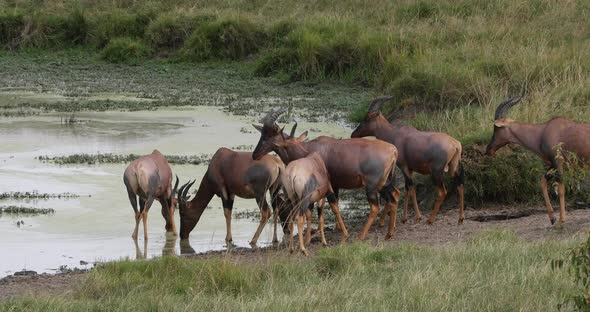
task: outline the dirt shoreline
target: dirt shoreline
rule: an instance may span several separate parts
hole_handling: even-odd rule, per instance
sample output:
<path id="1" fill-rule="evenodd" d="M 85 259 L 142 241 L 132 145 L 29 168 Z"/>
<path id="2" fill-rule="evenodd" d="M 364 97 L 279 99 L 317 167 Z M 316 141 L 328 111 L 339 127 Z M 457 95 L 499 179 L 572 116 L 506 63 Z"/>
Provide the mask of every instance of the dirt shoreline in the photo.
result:
<path id="1" fill-rule="evenodd" d="M 365 243 L 377 246 L 393 247 L 400 243 L 413 243 L 432 246 L 462 242 L 482 231 L 494 229 L 504 229 L 514 231 L 521 239 L 529 241 L 552 239 L 562 239 L 574 236 L 582 238 L 587 235 L 590 223 L 590 209 L 572 209 L 567 212 L 566 224 L 561 227 L 550 226 L 544 206 L 497 206 L 476 210 L 470 209 L 466 210 L 466 219 L 463 225 L 457 225 L 458 212 L 454 209 L 443 211 L 438 217 L 434 225 L 414 224 L 414 220 L 410 219 L 406 224 L 397 223 L 395 240 L 383 241 L 384 229 L 374 225 Z M 0 300 L 5 300 L 12 297 L 31 296 L 63 296 L 71 293 L 88 277 L 88 272 L 70 272 L 55 274 L 41 274 L 30 276 L 10 276 L 0 279 Z M 265 263 L 279 255 L 288 255 L 288 250 L 283 247 L 267 247 L 257 249 L 237 248 L 227 251 L 213 251 L 185 256 L 195 260 L 222 258 L 238 263 Z M 342 238 L 340 233 L 329 230 L 327 234 L 328 243 L 331 247 L 340 244 Z M 354 242 L 363 223 L 349 225 L 351 235 L 346 242 Z M 322 247 L 315 236 L 309 249 L 312 258 Z M 305 258 L 298 253 L 291 256 L 304 262 Z M 499 216 L 508 217 L 508 220 L 497 220 Z M 481 222 L 475 220 L 486 220 Z"/>

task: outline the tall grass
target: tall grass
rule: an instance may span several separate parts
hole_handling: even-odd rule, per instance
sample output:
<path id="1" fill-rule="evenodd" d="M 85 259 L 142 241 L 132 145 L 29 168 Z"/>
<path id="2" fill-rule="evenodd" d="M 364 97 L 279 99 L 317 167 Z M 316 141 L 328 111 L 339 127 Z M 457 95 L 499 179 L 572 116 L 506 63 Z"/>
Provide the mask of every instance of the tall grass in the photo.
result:
<path id="1" fill-rule="evenodd" d="M 329 311 L 388 310 L 401 311 L 431 311 L 452 310 L 475 311 L 519 310 L 554 311 L 563 298 L 575 292 L 575 285 L 563 271 L 552 272 L 549 260 L 559 257 L 569 247 L 573 247 L 577 240 L 527 242 L 520 240 L 511 232 L 493 231 L 484 233 L 466 242 L 436 247 L 420 246 L 405 243 L 391 247 L 370 247 L 364 243 L 319 250 L 317 256 L 305 259 L 271 254 L 254 263 L 235 263 L 231 259 L 193 260 L 169 257 L 147 262 L 119 262 L 109 263 L 91 272 L 87 280 L 70 296 L 13 299 L 0 304 L 0 310 L 51 310 L 55 311 L 98 310 L 123 310 L 130 311 L 163 310 L 169 311 L 203 309 L 242 311 L 260 310 L 271 311 L 280 310 L 287 311 L 319 309 Z"/>
<path id="2" fill-rule="evenodd" d="M 557 114 L 583 121 L 590 121 L 590 94 L 588 90 L 590 71 L 590 28 L 585 26 L 590 15 L 590 4 L 584 1 L 520 0 L 425 0 L 377 1 L 344 0 L 340 2 L 303 0 L 267 1 L 231 1 L 217 0 L 198 2 L 184 0 L 162 1 L 98 0 L 81 2 L 76 5 L 64 0 L 40 2 L 21 0 L 0 0 L 0 46 L 11 51 L 29 47 L 66 47 L 72 44 L 84 44 L 101 51 L 104 58 L 116 62 L 137 62 L 137 57 L 105 57 L 109 55 L 129 55 L 129 45 L 106 46 L 119 38 L 130 38 L 136 47 L 148 47 L 146 54 L 185 62 L 224 61 L 252 62 L 253 74 L 260 76 L 276 75 L 285 81 L 315 81 L 334 80 L 373 88 L 375 94 L 391 94 L 395 98 L 382 109 L 393 118 L 403 117 L 420 129 L 447 132 L 468 146 L 485 143 L 491 135 L 493 110 L 507 96 L 524 92 L 527 99 L 510 113 L 512 118 L 530 122 L 542 122 Z M 515 190 L 538 179 L 535 158 L 517 159 L 526 162 L 520 182 L 506 187 Z M 492 162 L 477 155 L 479 162 L 472 168 L 484 168 L 504 163 L 508 169 L 513 163 L 507 158 Z M 356 122 L 365 115 L 367 102 L 351 106 L 350 119 Z M 493 176 L 474 172 L 472 178 L 478 179 L 476 189 Z M 516 194 L 512 198 L 538 198 L 531 189 L 522 195 Z M 493 198 L 497 192 L 483 189 L 486 198 Z M 492 169 L 499 178 L 505 178 L 508 173 Z M 499 186 L 502 180 L 490 181 Z"/>

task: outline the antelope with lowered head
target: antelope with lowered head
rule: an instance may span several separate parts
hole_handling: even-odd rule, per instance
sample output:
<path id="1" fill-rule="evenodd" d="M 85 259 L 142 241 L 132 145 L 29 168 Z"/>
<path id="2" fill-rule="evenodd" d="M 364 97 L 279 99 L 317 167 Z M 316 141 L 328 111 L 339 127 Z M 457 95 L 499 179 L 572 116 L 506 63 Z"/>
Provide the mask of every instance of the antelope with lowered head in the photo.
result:
<path id="1" fill-rule="evenodd" d="M 263 228 L 270 216 L 271 212 L 265 197 L 266 193 L 270 190 L 272 203 L 275 212 L 273 242 L 278 242 L 277 235 L 277 217 L 281 203 L 278 193 L 280 189 L 280 172 L 284 167 L 283 163 L 274 156 L 269 155 L 259 160 L 253 160 L 251 152 L 236 152 L 226 148 L 220 148 L 213 156 L 206 172 L 202 179 L 195 197 L 189 201 L 187 194 L 194 182 L 188 182 L 181 187 L 178 193 L 179 210 L 181 223 L 180 228 L 180 239 L 185 241 L 198 222 L 203 212 L 215 194 L 221 198 L 226 222 L 226 236 L 225 240 L 228 246 L 232 243 L 231 222 L 231 215 L 235 196 L 248 199 L 255 198 L 261 212 L 261 218 L 260 223 L 250 243 L 255 245 Z"/>
<path id="2" fill-rule="evenodd" d="M 565 187 L 562 180 L 563 160 L 566 156 L 563 152 L 573 152 L 581 161 L 590 161 L 590 124 L 582 124 L 563 117 L 555 117 L 545 123 L 533 124 L 515 121 L 506 117 L 509 109 L 521 101 L 522 96 L 515 96 L 503 102 L 496 108 L 493 135 L 486 149 L 486 155 L 494 156 L 497 150 L 510 143 L 521 145 L 541 157 L 548 170 L 546 174 L 541 177 L 540 184 L 551 224 L 554 224 L 556 220 L 553 214 L 553 208 L 548 193 L 548 179 L 554 176 L 558 184 L 558 188 L 560 207 L 560 225 L 565 221 Z"/>
<path id="3" fill-rule="evenodd" d="M 253 154 L 254 159 L 259 159 L 273 150 L 287 164 L 291 161 L 305 157 L 314 152 L 319 154 L 327 169 L 333 193 L 326 197 L 343 232 L 343 236 L 349 236 L 339 212 L 338 203 L 338 190 L 364 188 L 368 199 L 371 210 L 367 222 L 359 235 L 360 241 L 365 238 L 379 210 L 379 193 L 386 203 L 386 209 L 391 215 L 389 227 L 386 240 L 393 236 L 397 211 L 397 204 L 400 192 L 393 186 L 393 176 L 397 154 L 396 147 L 386 142 L 374 140 L 360 139 L 336 139 L 325 137 L 320 137 L 308 142 L 303 142 L 308 133 L 303 134 L 296 140 L 291 140 L 288 144 L 284 144 L 286 136 L 275 122 L 279 115 L 285 112 L 284 108 L 268 113 L 262 120 L 262 127 L 254 126 L 261 132 L 261 136 Z M 293 138 L 295 133 L 295 125 L 291 131 L 289 138 Z"/>
<path id="4" fill-rule="evenodd" d="M 147 214 L 154 200 L 158 200 L 161 204 L 162 208 L 162 214 L 166 222 L 165 230 L 176 236 L 176 229 L 174 221 L 174 211 L 177 203 L 175 194 L 179 183 L 178 176 L 174 188 L 172 188 L 172 171 L 165 157 L 158 150 L 154 150 L 151 154 L 143 156 L 133 161 L 125 170 L 123 179 L 126 187 L 129 199 L 135 214 L 136 225 L 132 235 L 133 240 L 137 240 L 139 226 L 139 222 L 143 219 L 144 237 L 146 241 L 148 237 L 147 230 Z M 139 197 L 139 212 L 137 207 Z"/>
<path id="5" fill-rule="evenodd" d="M 366 117 L 352 133 L 350 137 L 355 138 L 370 136 L 374 136 L 378 139 L 391 143 L 397 147 L 399 153 L 397 163 L 404 175 L 406 193 L 404 203 L 404 214 L 402 220 L 405 224 L 407 220 L 408 205 L 410 198 L 412 198 L 415 214 L 416 223 L 419 223 L 422 217 L 417 202 L 415 186 L 413 180 L 414 171 L 426 175 L 430 175 L 436 187 L 438 196 L 431 214 L 427 221 L 428 224 L 432 224 L 446 196 L 447 192 L 444 182 L 444 173 L 448 172 L 453 179 L 459 193 L 459 225 L 464 221 L 464 173 L 461 163 L 462 146 L 459 141 L 444 133 L 420 131 L 411 126 L 390 124 L 380 111 L 380 107 L 383 103 L 393 98 L 389 96 L 383 96 L 373 100 L 369 107 Z"/>

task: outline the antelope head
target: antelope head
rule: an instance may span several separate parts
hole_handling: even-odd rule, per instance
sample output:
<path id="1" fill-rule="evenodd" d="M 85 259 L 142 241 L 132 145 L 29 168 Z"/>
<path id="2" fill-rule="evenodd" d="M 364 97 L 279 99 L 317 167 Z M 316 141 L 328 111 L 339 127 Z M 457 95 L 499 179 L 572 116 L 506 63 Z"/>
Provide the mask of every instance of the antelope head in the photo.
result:
<path id="1" fill-rule="evenodd" d="M 389 124 L 385 117 L 380 113 L 380 109 L 382 104 L 394 98 L 390 96 L 382 96 L 374 99 L 369 106 L 368 111 L 366 116 L 352 133 L 350 138 L 357 138 L 369 136 L 375 136 L 376 130 L 380 123 L 384 123 Z"/>
<path id="2" fill-rule="evenodd" d="M 261 134 L 259 141 L 253 152 L 253 159 L 258 160 L 272 151 L 275 145 L 283 140 L 293 137 L 297 126 L 297 122 L 294 125 L 289 136 L 283 132 L 284 128 L 280 129 L 276 122 L 279 116 L 287 110 L 283 108 L 282 109 L 274 110 L 268 113 L 265 117 L 261 119 L 262 126 L 257 125 L 253 125 Z"/>
<path id="3" fill-rule="evenodd" d="M 294 137 L 294 129 L 291 136 L 287 138 L 280 136 L 280 139 L 272 141 L 272 150 L 278 154 L 278 155 L 285 164 L 289 163 L 294 156 L 296 160 L 297 159 L 304 157 L 309 153 L 301 144 L 306 138 L 308 134 L 307 130 L 298 137 Z M 294 128 L 297 126 L 295 124 Z"/>
<path id="4" fill-rule="evenodd" d="M 506 100 L 500 104 L 497 108 L 495 113 L 494 130 L 492 137 L 486 149 L 486 155 L 494 156 L 497 150 L 513 141 L 513 137 L 512 130 L 509 128 L 514 121 L 506 117 L 507 114 L 510 108 L 517 104 L 522 100 L 522 96 L 515 96 Z"/>
<path id="5" fill-rule="evenodd" d="M 180 236 L 181 240 L 188 239 L 190 232 L 193 230 L 200 218 L 200 214 L 197 209 L 192 209 L 192 202 L 188 200 L 191 195 L 187 195 L 190 188 L 195 182 L 196 180 L 190 181 L 183 185 L 181 187 L 177 194 L 177 201 L 179 209 L 180 219 Z"/>

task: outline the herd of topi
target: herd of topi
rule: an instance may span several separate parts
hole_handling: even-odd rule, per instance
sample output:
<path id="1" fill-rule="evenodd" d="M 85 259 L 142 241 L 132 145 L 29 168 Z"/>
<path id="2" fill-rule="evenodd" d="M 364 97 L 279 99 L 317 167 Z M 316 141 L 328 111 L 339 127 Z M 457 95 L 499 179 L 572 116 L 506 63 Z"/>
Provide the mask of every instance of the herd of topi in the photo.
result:
<path id="1" fill-rule="evenodd" d="M 290 251 L 294 252 L 293 227 L 297 223 L 300 252 L 307 255 L 305 244 L 311 241 L 311 210 L 317 202 L 321 243 L 325 246 L 323 205 L 326 198 L 337 220 L 336 226 L 347 238 L 348 232 L 339 211 L 338 200 L 339 190 L 364 188 L 370 208 L 369 218 L 359 234 L 359 240 L 364 240 L 380 209 L 380 199 L 384 206 L 379 223 L 383 227 L 388 213 L 390 217 L 385 240 L 394 236 L 400 192 L 394 186 L 394 175 L 396 164 L 405 177 L 405 196 L 402 223 L 408 220 L 408 204 L 411 199 L 415 213 L 415 222 L 420 223 L 422 216 L 417 203 L 413 172 L 431 176 L 437 191 L 437 198 L 427 223 L 432 225 L 447 193 L 443 180 L 445 172 L 451 176 L 459 196 L 459 225 L 464 221 L 464 172 L 461 162 L 462 146 L 459 141 L 444 133 L 420 131 L 408 125 L 392 124 L 380 113 L 381 105 L 392 98 L 384 95 L 373 100 L 364 119 L 351 135 L 351 139 L 338 139 L 322 136 L 306 142 L 307 131 L 296 137 L 296 122 L 288 134 L 275 122 L 285 109 L 272 110 L 261 121 L 262 125 L 253 125 L 261 134 L 254 152 L 237 152 L 221 147 L 213 156 L 194 197 L 190 200 L 189 190 L 196 181 L 190 181 L 180 187 L 178 176 L 172 188 L 173 177 L 171 169 L 164 156 L 157 150 L 132 162 L 124 172 L 124 181 L 135 216 L 136 224 L 132 236 L 136 241 L 140 222 L 143 219 L 144 237 L 147 241 L 147 213 L 154 200 L 161 202 L 166 231 L 175 234 L 174 211 L 178 205 L 180 216 L 180 239 L 187 240 L 214 194 L 221 198 L 226 222 L 226 243 L 232 244 L 231 215 L 235 196 L 256 200 L 261 212 L 260 223 L 250 243 L 255 245 L 263 228 L 272 214 L 265 195 L 270 192 L 274 226 L 273 242 L 277 242 L 277 223 L 280 218 L 284 234 L 289 233 Z M 563 163 L 561 153 L 570 152 L 585 160 L 590 159 L 590 125 L 578 123 L 563 117 L 556 117 L 542 124 L 523 123 L 506 118 L 508 110 L 523 98 L 517 95 L 501 103 L 496 109 L 493 135 L 485 153 L 493 156 L 498 149 L 510 143 L 524 146 L 542 158 L 548 170 L 541 178 L 541 188 L 551 224 L 556 222 L 548 193 L 548 178 L 557 180 L 560 206 L 560 224 L 565 221 L 565 190 L 561 177 Z M 378 140 L 369 140 L 361 137 L 374 136 Z M 304 243 L 304 222 L 307 226 Z M 278 156 L 267 155 L 274 151 Z"/>

